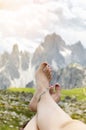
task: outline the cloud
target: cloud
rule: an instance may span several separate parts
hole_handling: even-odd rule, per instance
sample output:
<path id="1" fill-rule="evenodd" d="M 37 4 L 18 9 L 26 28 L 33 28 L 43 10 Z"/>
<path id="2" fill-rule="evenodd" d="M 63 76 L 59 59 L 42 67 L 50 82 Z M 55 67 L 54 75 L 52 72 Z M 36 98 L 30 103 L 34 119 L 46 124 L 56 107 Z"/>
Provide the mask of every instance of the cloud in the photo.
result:
<path id="1" fill-rule="evenodd" d="M 46 34 L 54 32 L 56 32 L 62 36 L 67 43 L 72 43 L 77 40 L 81 40 L 85 45 L 86 40 L 85 36 L 86 32 L 86 10 L 85 8 L 86 2 L 79 0 L 71 1 L 73 0 L 16 0 L 18 1 L 12 0 L 0 0 L 0 45 L 2 49 L 6 49 L 8 45 L 10 49 L 14 42 L 18 42 L 20 49 L 26 49 L 32 51 L 37 47 Z M 2 46 L 1 44 L 2 42 Z"/>

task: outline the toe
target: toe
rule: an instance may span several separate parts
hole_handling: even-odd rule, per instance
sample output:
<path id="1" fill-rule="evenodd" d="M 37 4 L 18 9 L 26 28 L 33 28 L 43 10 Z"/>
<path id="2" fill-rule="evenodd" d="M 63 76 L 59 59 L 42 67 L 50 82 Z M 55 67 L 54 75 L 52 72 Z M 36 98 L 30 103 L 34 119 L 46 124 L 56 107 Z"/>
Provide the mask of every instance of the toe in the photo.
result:
<path id="1" fill-rule="evenodd" d="M 61 86 L 57 83 L 55 85 L 55 89 L 56 91 L 61 90 Z"/>
<path id="2" fill-rule="evenodd" d="M 52 86 L 51 85 L 49 90 L 50 94 L 53 94 L 54 92 L 54 87 Z"/>
<path id="3" fill-rule="evenodd" d="M 42 70 L 46 68 L 45 67 L 49 64 L 47 62 L 43 62 L 40 66 L 40 70 L 41 68 Z"/>

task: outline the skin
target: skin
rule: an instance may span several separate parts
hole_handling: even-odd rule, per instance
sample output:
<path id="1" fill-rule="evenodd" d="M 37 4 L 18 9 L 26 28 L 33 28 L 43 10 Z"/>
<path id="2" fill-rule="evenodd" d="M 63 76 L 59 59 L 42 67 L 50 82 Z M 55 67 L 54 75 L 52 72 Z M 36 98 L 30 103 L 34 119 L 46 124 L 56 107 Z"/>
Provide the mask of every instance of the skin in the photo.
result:
<path id="1" fill-rule="evenodd" d="M 32 110 L 37 110 L 37 114 L 35 118 L 33 118 L 34 122 L 36 122 L 36 129 L 35 129 L 31 125 L 30 129 L 23 129 L 26 130 L 37 130 L 37 129 L 44 130 L 86 130 L 86 125 L 80 121 L 76 120 L 74 120 L 58 106 L 51 96 L 48 89 L 46 88 L 49 88 L 49 84 L 51 79 L 51 70 L 48 64 L 46 63 L 42 63 L 39 67 L 36 73 L 36 78 L 37 88 L 36 92 L 31 101 L 30 106 Z M 41 93 L 46 92 L 43 94 Z"/>
<path id="2" fill-rule="evenodd" d="M 49 93 L 50 93 L 52 97 L 55 102 L 59 102 L 60 100 L 60 94 L 61 88 L 59 84 L 55 84 L 55 85 L 50 87 L 49 89 Z M 25 130 L 39 130 L 38 126 L 37 125 L 37 113 L 27 124 L 24 129 Z M 33 110 L 36 111 L 36 109 L 32 109 L 33 112 Z M 21 130 L 23 130 L 22 128 Z M 30 107 L 30 106 L 29 105 L 29 107 Z M 35 105 L 35 107 L 36 107 L 36 106 Z"/>
<path id="3" fill-rule="evenodd" d="M 61 89 L 60 85 L 57 83 L 54 85 L 49 87 L 49 92 L 53 99 L 56 103 L 60 101 L 60 97 L 61 97 L 60 93 Z M 22 130 L 39 130 L 38 126 L 37 125 L 37 114 L 28 122 L 30 123 L 26 123 L 28 124 L 23 128 L 20 129 Z M 33 97 L 29 105 L 29 109 L 31 109 L 31 110 L 36 112 L 37 111 L 37 101 L 36 92 L 34 98 Z M 38 73 L 39 68 L 36 73 L 35 78 L 37 76 L 39 72 Z M 51 75 L 49 78 L 50 81 L 51 77 Z M 49 70 L 51 71 L 50 67 Z M 46 72 L 46 70 L 43 71 Z M 34 103 L 35 101 L 36 103 Z M 37 83 L 37 85 L 38 85 L 38 84 Z"/>

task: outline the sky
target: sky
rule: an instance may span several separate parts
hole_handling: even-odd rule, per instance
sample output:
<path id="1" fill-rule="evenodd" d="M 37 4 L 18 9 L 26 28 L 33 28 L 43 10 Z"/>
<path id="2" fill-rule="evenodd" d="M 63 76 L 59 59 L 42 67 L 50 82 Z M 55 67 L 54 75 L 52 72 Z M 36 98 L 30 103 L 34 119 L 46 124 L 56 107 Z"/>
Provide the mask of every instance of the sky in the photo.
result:
<path id="1" fill-rule="evenodd" d="M 65 40 L 66 44 L 73 44 L 80 40 L 85 47 L 86 47 L 86 0 L 0 0 L 0 52 L 7 51 L 11 51 L 13 44 L 17 43 L 19 46 L 20 50 L 26 50 L 30 52 L 34 52 L 34 51 L 43 40 L 46 35 L 55 32 L 58 34 Z"/>

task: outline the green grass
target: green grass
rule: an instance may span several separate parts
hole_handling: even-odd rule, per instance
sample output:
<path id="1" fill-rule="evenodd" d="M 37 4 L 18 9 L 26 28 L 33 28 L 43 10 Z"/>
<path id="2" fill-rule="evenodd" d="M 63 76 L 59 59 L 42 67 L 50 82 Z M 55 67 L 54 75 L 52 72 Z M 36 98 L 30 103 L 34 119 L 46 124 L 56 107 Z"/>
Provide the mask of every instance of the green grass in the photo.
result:
<path id="1" fill-rule="evenodd" d="M 76 88 L 68 90 L 66 90 L 62 89 L 61 93 L 62 99 L 64 99 L 66 95 L 67 96 L 74 97 L 74 96 L 79 100 L 86 100 L 86 87 L 82 87 L 80 88 Z M 27 92 L 30 93 L 28 92 L 33 93 L 35 92 L 35 88 L 9 88 L 8 91 L 17 92 Z"/>
<path id="2" fill-rule="evenodd" d="M 83 88 L 76 88 L 68 90 L 62 90 L 61 95 L 62 93 L 62 98 L 63 100 L 65 96 L 75 97 L 74 96 L 79 100 L 86 100 L 86 87 L 81 87 Z"/>
<path id="3" fill-rule="evenodd" d="M 35 88 L 19 88 L 11 87 L 13 88 L 8 88 L 8 91 L 17 92 L 27 92 L 30 93 L 28 92 L 33 93 L 35 92 Z"/>
<path id="4" fill-rule="evenodd" d="M 27 116 L 27 118 L 30 117 L 28 118 L 32 117 L 33 113 L 28 110 L 28 103 L 27 103 L 24 101 L 23 101 L 28 94 L 29 93 L 33 93 L 35 92 L 35 88 L 14 88 L 16 87 L 12 88 L 14 87 L 7 89 L 6 92 L 4 90 L 3 93 L 2 92 L 0 93 L 5 95 L 4 96 L 6 95 L 4 94 L 8 95 L 12 95 L 12 100 L 13 100 L 12 102 L 10 98 L 10 106 L 8 106 L 8 111 L 10 112 L 13 111 L 17 113 L 18 115 L 22 115 L 20 114 Z M 86 101 L 86 87 L 82 87 L 84 88 L 76 88 L 68 90 L 66 90 L 62 89 L 61 94 L 62 100 L 67 96 L 73 97 L 75 96 L 77 100 L 82 102 L 82 100 Z M 5 115 L 3 116 L 3 121 L 1 117 L 1 119 L 0 122 L 1 120 L 0 124 L 1 122 L 0 126 L 0 130 L 18 130 L 17 126 L 19 126 L 19 122 L 17 118 L 15 119 L 11 117 L 10 116 L 9 114 L 7 117 L 9 116 L 10 117 L 8 118 L 13 120 L 10 120 L 10 124 L 12 124 L 10 127 L 9 123 L 3 123 L 6 118 L 4 118 L 4 116 L 6 115 L 2 114 Z M 19 101 L 17 101 L 21 107 L 17 106 L 16 107 L 16 103 L 13 107 L 11 103 L 13 103 L 15 100 L 15 103 L 17 99 Z M 0 109 L 4 111 L 7 110 L 7 108 L 5 108 L 5 105 L 1 107 L 0 105 Z M 79 116 L 75 114 L 77 113 L 75 113 L 71 116 L 74 118 L 79 118 L 77 117 L 75 116 Z M 84 116 L 82 115 L 84 117 L 79 117 L 82 118 L 83 118 L 85 121 Z M 21 100 L 21 97 L 24 98 Z M 7 96 L 8 98 L 9 100 L 9 96 Z M 24 106 L 21 105 L 23 104 Z M 20 94 L 21 96 L 20 98 Z M 11 109 L 10 107 L 11 105 Z"/>
<path id="5" fill-rule="evenodd" d="M 0 126 L 0 130 L 20 130 L 17 128 L 12 128 L 14 127 L 10 128 L 7 126 Z"/>

